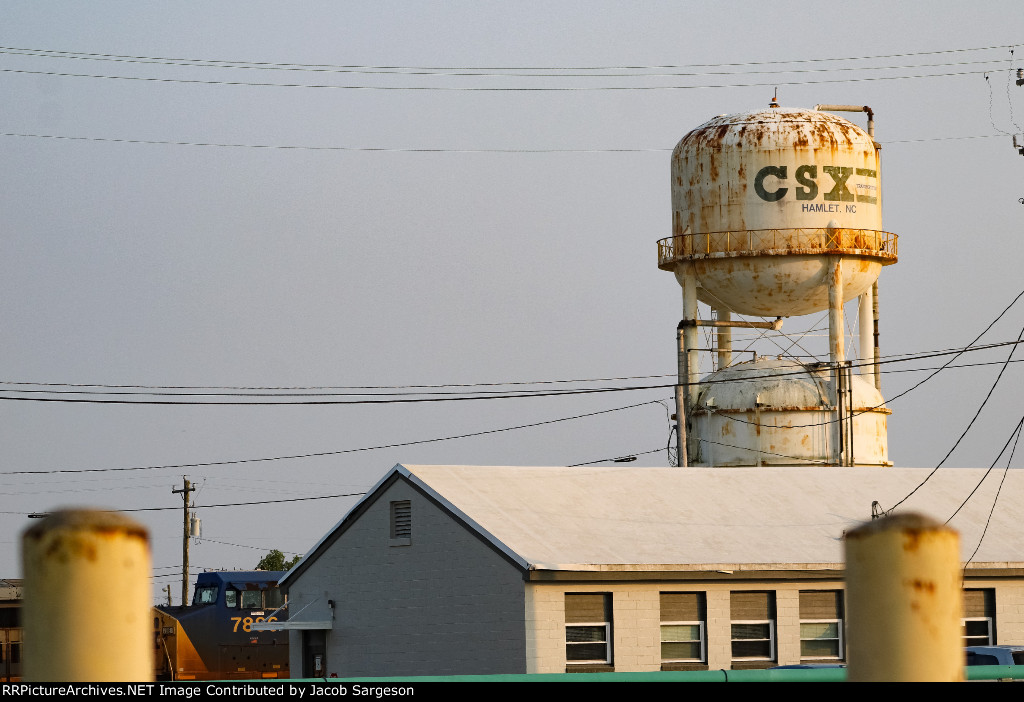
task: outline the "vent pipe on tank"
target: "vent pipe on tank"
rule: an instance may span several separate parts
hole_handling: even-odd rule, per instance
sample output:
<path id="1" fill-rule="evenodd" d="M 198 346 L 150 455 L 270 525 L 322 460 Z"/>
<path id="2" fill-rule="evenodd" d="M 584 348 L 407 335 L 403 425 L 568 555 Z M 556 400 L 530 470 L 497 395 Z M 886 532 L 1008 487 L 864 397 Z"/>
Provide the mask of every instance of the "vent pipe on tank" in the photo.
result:
<path id="1" fill-rule="evenodd" d="M 874 126 L 874 115 L 873 111 L 869 106 L 841 105 L 818 104 L 813 107 L 817 111 L 844 112 L 863 112 L 867 114 L 868 118 L 868 135 L 873 139 L 875 135 Z"/>
<path id="2" fill-rule="evenodd" d="M 880 375 L 878 367 L 879 348 L 878 313 L 878 285 L 877 280 L 873 283 L 868 300 L 869 293 L 865 293 L 860 302 L 859 313 L 859 323 L 861 327 L 861 358 L 864 363 L 862 373 L 873 376 L 874 383 L 877 389 L 881 390 Z M 814 106 L 815 111 L 846 112 L 866 112 L 868 119 L 867 126 L 869 135 L 873 140 L 875 136 L 874 114 L 872 109 L 868 106 L 819 104 Z M 869 342 L 866 333 L 869 318 L 867 313 L 870 312 L 872 324 L 870 328 L 873 336 L 873 346 Z M 880 146 L 876 143 L 876 150 Z M 1024 149 L 1020 152 L 1024 155 Z"/>

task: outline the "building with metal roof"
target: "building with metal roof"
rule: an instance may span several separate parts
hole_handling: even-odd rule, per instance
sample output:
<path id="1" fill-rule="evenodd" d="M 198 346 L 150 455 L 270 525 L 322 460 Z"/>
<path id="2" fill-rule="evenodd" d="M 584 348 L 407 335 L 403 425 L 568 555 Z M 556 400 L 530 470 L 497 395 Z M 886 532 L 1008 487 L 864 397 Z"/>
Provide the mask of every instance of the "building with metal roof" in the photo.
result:
<path id="1" fill-rule="evenodd" d="M 281 580 L 290 597 L 291 670 L 294 674 L 356 676 L 683 670 L 845 662 L 844 532 L 884 512 L 915 511 L 952 524 L 962 536 L 965 644 L 1024 643 L 1024 545 L 1016 534 L 1024 519 L 1024 479 L 1018 471 L 894 469 L 888 457 L 887 409 L 881 390 L 877 280 L 882 268 L 897 262 L 897 235 L 882 230 L 880 146 L 874 139 L 874 111 L 863 105 L 818 105 L 813 110 L 781 108 L 775 98 L 766 109 L 713 118 L 684 135 L 672 153 L 672 235 L 658 242 L 658 267 L 672 272 L 682 289 L 682 318 L 676 329 L 677 367 L 674 468 L 396 466 Z M 828 362 L 757 357 L 743 363 L 732 360 L 732 329 L 782 330 L 783 318 L 822 312 L 828 317 Z M 844 304 L 857 299 L 857 365 L 846 359 Z M 718 369 L 701 379 L 700 351 L 716 352 Z M 866 113 L 867 132 L 830 111 Z M 699 347 L 698 330 L 714 330 L 713 349 Z M 733 320 L 732 314 L 775 317 L 774 321 Z"/>
<path id="2" fill-rule="evenodd" d="M 917 490 L 897 511 L 918 511 L 949 522 L 960 531 L 969 643 L 1024 643 L 1024 543 L 1015 536 L 1024 519 L 1024 475 L 1010 470 L 989 518 L 1003 473 L 974 469 L 929 470 L 862 467 L 656 468 L 601 468 L 395 465 L 280 582 L 289 594 L 292 671 L 347 676 L 733 668 L 845 661 L 842 534 Z"/>

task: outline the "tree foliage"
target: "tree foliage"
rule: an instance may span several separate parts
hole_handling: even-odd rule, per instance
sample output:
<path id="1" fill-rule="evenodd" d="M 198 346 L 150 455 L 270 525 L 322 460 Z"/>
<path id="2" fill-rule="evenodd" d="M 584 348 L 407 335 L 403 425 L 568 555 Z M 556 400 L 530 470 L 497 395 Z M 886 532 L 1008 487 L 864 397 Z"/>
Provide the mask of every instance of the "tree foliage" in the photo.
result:
<path id="1" fill-rule="evenodd" d="M 301 560 L 302 556 L 296 555 L 290 560 L 286 560 L 283 552 L 274 548 L 264 557 L 259 562 L 256 566 L 256 570 L 271 571 L 277 571 L 288 570 L 295 565 Z"/>

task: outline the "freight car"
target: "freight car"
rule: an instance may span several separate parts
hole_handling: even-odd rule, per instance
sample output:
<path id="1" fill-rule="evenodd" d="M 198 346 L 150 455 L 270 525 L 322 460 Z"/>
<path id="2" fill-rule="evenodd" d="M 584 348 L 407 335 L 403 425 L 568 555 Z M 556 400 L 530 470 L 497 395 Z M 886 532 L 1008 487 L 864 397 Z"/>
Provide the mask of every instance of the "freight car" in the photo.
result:
<path id="1" fill-rule="evenodd" d="M 288 678 L 288 631 L 252 631 L 252 623 L 287 620 L 284 597 L 277 584 L 285 571 L 222 571 L 200 573 L 197 578 L 192 604 L 187 606 L 155 606 L 153 616 L 155 647 L 155 671 L 157 680 L 214 680 Z"/>

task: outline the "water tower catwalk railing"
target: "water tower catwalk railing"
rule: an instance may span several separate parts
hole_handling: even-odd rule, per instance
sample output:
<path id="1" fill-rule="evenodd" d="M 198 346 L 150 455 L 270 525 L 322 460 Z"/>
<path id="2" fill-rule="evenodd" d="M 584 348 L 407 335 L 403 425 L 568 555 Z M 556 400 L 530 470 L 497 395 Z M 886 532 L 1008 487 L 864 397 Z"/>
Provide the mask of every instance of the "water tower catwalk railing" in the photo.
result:
<path id="1" fill-rule="evenodd" d="M 878 277 L 882 268 L 897 262 L 898 236 L 882 230 L 880 146 L 874 139 L 874 113 L 868 106 L 818 105 L 815 109 L 781 108 L 774 99 L 767 109 L 719 115 L 685 134 L 672 153 L 672 236 L 658 240 L 658 267 L 674 274 L 682 289 L 683 314 L 676 333 L 678 369 L 676 428 L 679 465 L 687 465 L 687 444 L 693 442 L 697 464 L 710 464 L 699 448 L 711 439 L 691 435 L 686 419 L 692 412 L 720 418 L 733 413 L 739 423 L 747 409 L 766 411 L 751 398 L 734 393 L 731 406 L 701 395 L 698 327 L 714 327 L 719 370 L 732 367 L 732 327 L 778 330 L 784 318 L 828 312 L 828 362 L 800 365 L 827 379 L 828 395 L 814 412 L 828 412 L 831 419 L 800 417 L 805 410 L 782 401 L 766 402 L 778 416 L 778 440 L 815 441 L 828 453 L 813 461 L 836 465 L 888 464 L 884 421 L 878 364 Z M 859 363 L 846 362 L 844 304 L 857 300 Z M 766 397 L 772 397 L 773 387 L 794 388 L 786 372 L 755 359 L 750 367 L 766 371 Z M 868 117 L 868 132 L 826 110 L 864 112 Z M 711 307 L 711 320 L 700 320 L 697 300 Z M 878 435 L 869 452 L 863 438 L 866 431 Z M 764 322 L 733 320 L 733 315 L 760 317 Z M 720 404 L 698 405 L 698 396 Z M 747 382 L 730 376 L 729 383 Z M 781 429 L 793 429 L 791 438 Z"/>
<path id="2" fill-rule="evenodd" d="M 885 265 L 896 263 L 898 236 L 890 232 L 862 229 L 798 228 L 715 232 L 677 235 L 658 240 L 658 266 L 664 270 L 673 271 L 679 263 L 696 258 L 712 256 L 754 256 L 808 254 L 842 255 L 877 258 Z"/>

